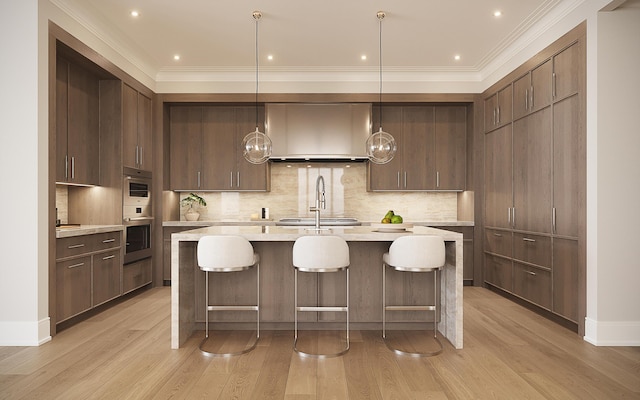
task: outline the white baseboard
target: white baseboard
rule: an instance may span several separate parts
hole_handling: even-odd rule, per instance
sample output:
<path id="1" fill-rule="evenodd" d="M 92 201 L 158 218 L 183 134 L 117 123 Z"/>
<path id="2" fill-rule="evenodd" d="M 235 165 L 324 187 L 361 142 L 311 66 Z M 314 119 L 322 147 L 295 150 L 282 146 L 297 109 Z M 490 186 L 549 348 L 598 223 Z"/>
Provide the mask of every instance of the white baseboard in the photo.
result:
<path id="1" fill-rule="evenodd" d="M 48 317 L 38 321 L 0 321 L 0 346 L 39 346 L 51 340 L 50 331 L 50 318 Z"/>
<path id="2" fill-rule="evenodd" d="M 599 321 L 589 318 L 585 318 L 585 333 L 584 340 L 596 346 L 640 346 L 640 321 Z"/>

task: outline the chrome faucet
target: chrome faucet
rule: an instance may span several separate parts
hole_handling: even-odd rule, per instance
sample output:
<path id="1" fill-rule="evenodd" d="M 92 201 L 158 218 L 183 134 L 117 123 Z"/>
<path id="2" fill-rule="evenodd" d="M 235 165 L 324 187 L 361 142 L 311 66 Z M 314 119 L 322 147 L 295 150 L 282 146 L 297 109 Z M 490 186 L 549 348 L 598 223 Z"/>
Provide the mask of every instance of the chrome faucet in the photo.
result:
<path id="1" fill-rule="evenodd" d="M 315 198 L 315 207 L 310 207 L 310 211 L 315 212 L 315 229 L 318 230 L 320 229 L 320 207 L 326 210 L 325 193 L 325 182 L 323 176 L 319 175 L 316 181 Z M 322 184 L 322 188 L 320 191 L 320 181 Z"/>

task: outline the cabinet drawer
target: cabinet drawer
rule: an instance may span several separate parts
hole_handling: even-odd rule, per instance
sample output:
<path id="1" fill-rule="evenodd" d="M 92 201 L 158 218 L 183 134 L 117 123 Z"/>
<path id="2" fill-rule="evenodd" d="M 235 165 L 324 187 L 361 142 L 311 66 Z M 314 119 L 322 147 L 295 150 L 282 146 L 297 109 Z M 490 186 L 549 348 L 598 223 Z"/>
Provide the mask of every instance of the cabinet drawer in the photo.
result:
<path id="1" fill-rule="evenodd" d="M 94 243 L 94 247 L 95 251 L 105 250 L 107 249 L 119 247 L 121 246 L 121 238 L 122 232 L 118 231 L 103 233 L 92 235 L 90 235 L 91 239 Z"/>
<path id="2" fill-rule="evenodd" d="M 551 267 L 551 238 L 545 236 L 533 235 L 518 233 L 513 233 L 513 239 L 514 243 L 513 248 L 513 257 L 518 260 L 549 268 Z"/>
<path id="3" fill-rule="evenodd" d="M 489 254 L 485 254 L 485 282 L 509 291 L 512 289 L 512 264 L 511 260 Z"/>
<path id="4" fill-rule="evenodd" d="M 129 264 L 123 266 L 123 294 L 143 286 L 152 282 L 151 261 L 151 257 L 143 260 Z"/>
<path id="5" fill-rule="evenodd" d="M 59 259 L 85 254 L 117 247 L 121 246 L 121 231 L 116 231 L 114 232 L 103 233 L 56 239 L 56 258 Z"/>
<path id="6" fill-rule="evenodd" d="M 513 292 L 519 296 L 538 305 L 547 309 L 551 309 L 551 272 L 547 270 L 533 267 L 515 262 L 514 261 L 513 271 L 514 279 L 513 288 Z"/>
<path id="7" fill-rule="evenodd" d="M 502 255 L 507 257 L 511 257 L 512 253 L 512 232 L 494 230 L 490 229 L 485 229 L 485 251 L 495 254 Z"/>

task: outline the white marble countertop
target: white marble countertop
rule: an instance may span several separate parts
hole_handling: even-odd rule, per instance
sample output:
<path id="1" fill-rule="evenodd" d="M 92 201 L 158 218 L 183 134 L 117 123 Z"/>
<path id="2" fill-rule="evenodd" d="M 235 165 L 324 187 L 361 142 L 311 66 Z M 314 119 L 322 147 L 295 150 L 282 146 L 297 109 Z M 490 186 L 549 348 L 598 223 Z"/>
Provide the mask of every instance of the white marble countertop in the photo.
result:
<path id="1" fill-rule="evenodd" d="M 223 220 L 218 220 L 216 221 L 165 221 L 162 223 L 163 227 L 193 227 L 220 226 L 263 226 L 261 225 L 270 226 L 276 226 L 276 220 L 227 221 Z M 447 221 L 426 221 L 410 222 L 417 226 L 465 226 L 474 227 L 474 221 L 466 221 L 451 220 Z M 371 224 L 371 221 L 361 221 L 363 227 Z"/>
<path id="2" fill-rule="evenodd" d="M 254 226 L 210 226 L 171 234 L 172 238 L 181 241 L 196 241 L 200 238 L 207 235 L 240 235 L 251 241 L 294 241 L 300 236 L 317 234 L 324 235 L 335 235 L 343 237 L 348 241 L 392 241 L 400 236 L 411 234 L 431 234 L 441 236 L 447 241 L 463 240 L 463 234 L 430 227 L 418 226 L 397 232 L 380 232 L 368 226 L 340 227 L 321 227 L 321 231 L 317 231 L 312 227 Z"/>
<path id="3" fill-rule="evenodd" d="M 101 233 L 119 231 L 124 231 L 124 225 L 74 225 L 72 226 L 68 226 L 56 227 L 56 238 L 60 238 L 73 237 Z"/>

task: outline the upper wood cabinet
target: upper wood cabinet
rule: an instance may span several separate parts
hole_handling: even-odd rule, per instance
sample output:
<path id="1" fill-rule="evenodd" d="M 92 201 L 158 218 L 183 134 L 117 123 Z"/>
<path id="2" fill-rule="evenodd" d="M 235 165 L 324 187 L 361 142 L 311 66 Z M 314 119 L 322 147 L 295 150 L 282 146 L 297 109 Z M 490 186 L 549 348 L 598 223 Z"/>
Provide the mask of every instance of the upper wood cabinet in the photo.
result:
<path id="1" fill-rule="evenodd" d="M 63 183 L 98 185 L 99 181 L 99 78 L 89 71 L 58 56 L 56 63 L 56 181 Z"/>
<path id="2" fill-rule="evenodd" d="M 509 85 L 500 90 L 484 100 L 484 113 L 485 133 L 511 122 L 512 118 L 512 97 L 513 91 L 512 86 L 510 83 Z"/>
<path id="3" fill-rule="evenodd" d="M 507 125 L 503 127 L 485 134 L 485 167 L 484 174 L 485 196 L 485 226 L 496 228 L 511 228 L 511 211 L 513 204 L 513 196 L 512 185 L 513 179 L 512 156 L 512 125 Z"/>
<path id="4" fill-rule="evenodd" d="M 576 42 L 553 57 L 552 94 L 554 101 L 562 99 L 566 97 L 577 93 L 580 89 L 580 77 L 584 74 L 583 70 L 584 66 L 582 61 L 584 57 L 581 43 Z"/>
<path id="5" fill-rule="evenodd" d="M 151 127 L 152 119 L 152 100 L 126 84 L 122 84 L 122 112 L 123 124 L 122 128 L 123 146 L 123 166 L 151 171 L 152 169 L 152 131 Z"/>
<path id="6" fill-rule="evenodd" d="M 252 164 L 244 159 L 241 147 L 242 141 L 245 135 L 255 130 L 255 122 L 256 110 L 254 106 L 173 106 L 170 111 L 171 171 L 171 190 L 251 191 L 269 191 L 269 163 Z M 260 107 L 258 111 L 259 117 L 258 126 L 264 125 L 264 108 Z"/>
<path id="7" fill-rule="evenodd" d="M 551 103 L 552 85 L 552 61 L 549 59 L 513 83 L 513 118 L 516 119 L 545 107 Z"/>
<path id="8" fill-rule="evenodd" d="M 465 105 L 445 106 L 407 105 L 409 106 L 392 106 L 382 107 L 384 130 L 393 135 L 398 146 L 397 154 L 392 161 L 381 165 L 369 162 L 368 189 L 374 191 L 398 190 L 403 191 L 442 190 L 464 190 L 466 181 L 466 118 L 467 109 Z M 374 108 L 374 122 L 379 118 L 379 109 Z"/>

